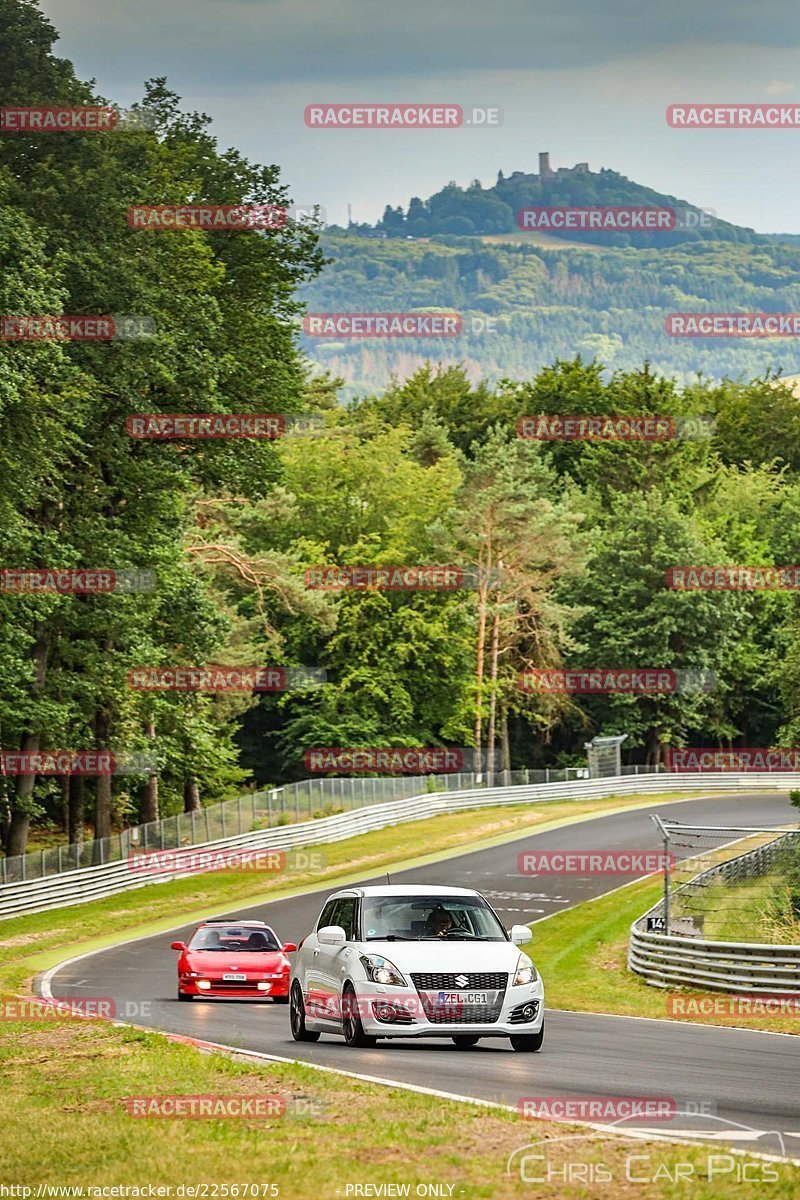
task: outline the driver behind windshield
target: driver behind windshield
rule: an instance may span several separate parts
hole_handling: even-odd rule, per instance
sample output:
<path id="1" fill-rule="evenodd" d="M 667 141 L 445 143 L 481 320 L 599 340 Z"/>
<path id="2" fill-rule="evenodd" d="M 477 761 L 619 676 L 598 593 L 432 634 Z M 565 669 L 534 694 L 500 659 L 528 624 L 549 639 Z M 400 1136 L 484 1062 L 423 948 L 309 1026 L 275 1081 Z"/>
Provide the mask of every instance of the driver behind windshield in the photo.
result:
<path id="1" fill-rule="evenodd" d="M 441 938 L 445 938 L 454 927 L 453 919 L 450 913 L 444 909 L 435 909 L 429 915 L 427 922 L 431 935 Z"/>

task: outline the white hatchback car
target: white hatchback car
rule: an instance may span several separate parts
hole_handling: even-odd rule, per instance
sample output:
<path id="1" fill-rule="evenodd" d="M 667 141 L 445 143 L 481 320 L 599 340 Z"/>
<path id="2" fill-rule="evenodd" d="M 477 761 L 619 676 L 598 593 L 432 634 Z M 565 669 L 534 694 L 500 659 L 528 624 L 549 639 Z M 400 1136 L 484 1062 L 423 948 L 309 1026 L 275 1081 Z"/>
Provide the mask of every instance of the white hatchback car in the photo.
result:
<path id="1" fill-rule="evenodd" d="M 544 989 L 532 960 L 518 949 L 533 937 L 528 926 L 514 925 L 509 934 L 485 898 L 473 890 L 451 887 L 390 885 L 347 888 L 336 893 L 327 900 L 313 932 L 302 942 L 293 964 L 290 987 L 291 1030 L 296 1041 L 316 1041 L 322 1033 L 342 1034 L 348 1046 L 373 1046 L 377 1038 L 448 1037 L 460 1048 L 471 1047 L 484 1037 L 507 1037 L 516 1051 L 540 1051 L 544 1035 Z"/>

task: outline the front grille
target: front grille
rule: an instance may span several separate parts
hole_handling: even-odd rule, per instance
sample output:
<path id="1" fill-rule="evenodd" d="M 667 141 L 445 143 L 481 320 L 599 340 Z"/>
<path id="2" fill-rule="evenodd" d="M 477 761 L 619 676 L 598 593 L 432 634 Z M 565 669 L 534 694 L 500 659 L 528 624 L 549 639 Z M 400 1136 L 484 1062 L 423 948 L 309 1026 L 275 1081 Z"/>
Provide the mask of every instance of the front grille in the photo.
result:
<path id="1" fill-rule="evenodd" d="M 470 1025 L 495 1023 L 499 1018 L 503 1003 L 501 999 L 498 1003 L 491 1005 L 471 1005 L 457 1009 L 453 1006 L 441 1006 L 433 1005 L 423 1002 L 423 1007 L 428 1020 L 431 1024 L 461 1024 Z"/>
<path id="2" fill-rule="evenodd" d="M 470 991 L 479 990 L 494 991 L 498 994 L 495 1003 L 483 1005 L 439 1005 L 430 1002 L 425 995 L 421 996 L 422 1007 L 429 1022 L 433 1024 L 460 1024 L 469 1025 L 494 1023 L 498 1020 L 501 1012 L 509 974 L 501 972 L 465 972 L 444 972 L 412 973 L 411 978 L 418 992 L 425 993 L 439 991 Z M 466 977 L 467 983 L 459 982 Z"/>
<path id="3" fill-rule="evenodd" d="M 239 991 L 250 990 L 255 991 L 259 990 L 255 981 L 239 981 L 217 980 L 211 980 L 211 988 L 214 990 L 235 990 Z"/>
<path id="4" fill-rule="evenodd" d="M 509 974 L 501 972 L 469 972 L 465 971 L 446 973 L 411 973 L 411 979 L 418 991 L 443 990 L 451 991 L 460 990 L 496 990 L 505 991 Z M 466 984 L 459 984 L 455 982 L 457 976 L 468 979 Z"/>

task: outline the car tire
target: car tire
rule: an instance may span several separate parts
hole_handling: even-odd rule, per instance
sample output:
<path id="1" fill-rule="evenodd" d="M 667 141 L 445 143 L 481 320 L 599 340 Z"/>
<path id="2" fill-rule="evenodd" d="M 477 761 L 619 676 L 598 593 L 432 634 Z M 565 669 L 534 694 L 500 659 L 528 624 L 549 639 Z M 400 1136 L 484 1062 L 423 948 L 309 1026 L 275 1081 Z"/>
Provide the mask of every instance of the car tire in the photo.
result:
<path id="1" fill-rule="evenodd" d="M 544 1021 L 539 1033 L 531 1035 L 511 1035 L 510 1039 L 513 1050 L 521 1052 L 537 1052 L 541 1050 L 544 1038 Z"/>
<path id="2" fill-rule="evenodd" d="M 302 992 L 299 984 L 296 980 L 292 986 L 290 998 L 290 1021 L 293 1040 L 300 1042 L 317 1042 L 320 1036 L 319 1032 L 311 1032 L 306 1027 L 304 1006 Z"/>
<path id="3" fill-rule="evenodd" d="M 275 1004 L 284 1005 L 288 1004 L 290 999 L 288 995 L 284 996 L 273 996 L 272 999 Z"/>
<path id="4" fill-rule="evenodd" d="M 177 997 L 178 1001 L 183 1002 L 188 1002 L 193 1000 L 193 996 L 189 994 L 181 992 L 182 991 L 178 990 Z"/>
<path id="5" fill-rule="evenodd" d="M 365 1034 L 359 1013 L 354 1009 L 352 1002 L 357 998 L 352 984 L 346 984 L 342 996 L 342 1030 L 346 1044 L 352 1048 L 370 1047 L 376 1044 L 378 1038 Z"/>
<path id="6" fill-rule="evenodd" d="M 472 1047 L 477 1044 L 480 1039 L 480 1036 L 468 1035 L 455 1035 L 452 1039 L 456 1047 L 460 1049 L 467 1049 Z"/>

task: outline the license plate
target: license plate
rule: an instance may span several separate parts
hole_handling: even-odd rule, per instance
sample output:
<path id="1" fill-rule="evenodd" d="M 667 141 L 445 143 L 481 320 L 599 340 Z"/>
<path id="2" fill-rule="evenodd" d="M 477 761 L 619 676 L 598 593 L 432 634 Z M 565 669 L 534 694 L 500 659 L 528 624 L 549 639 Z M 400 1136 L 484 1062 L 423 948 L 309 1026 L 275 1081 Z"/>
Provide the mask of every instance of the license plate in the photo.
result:
<path id="1" fill-rule="evenodd" d="M 223 980 L 225 981 L 246 982 L 247 978 L 246 974 L 228 973 L 223 975 Z"/>
<path id="2" fill-rule="evenodd" d="M 441 1005 L 489 1005 L 489 992 L 483 991 L 466 992 L 468 991 L 451 992 L 439 991 L 437 999 L 437 1003 Z"/>

